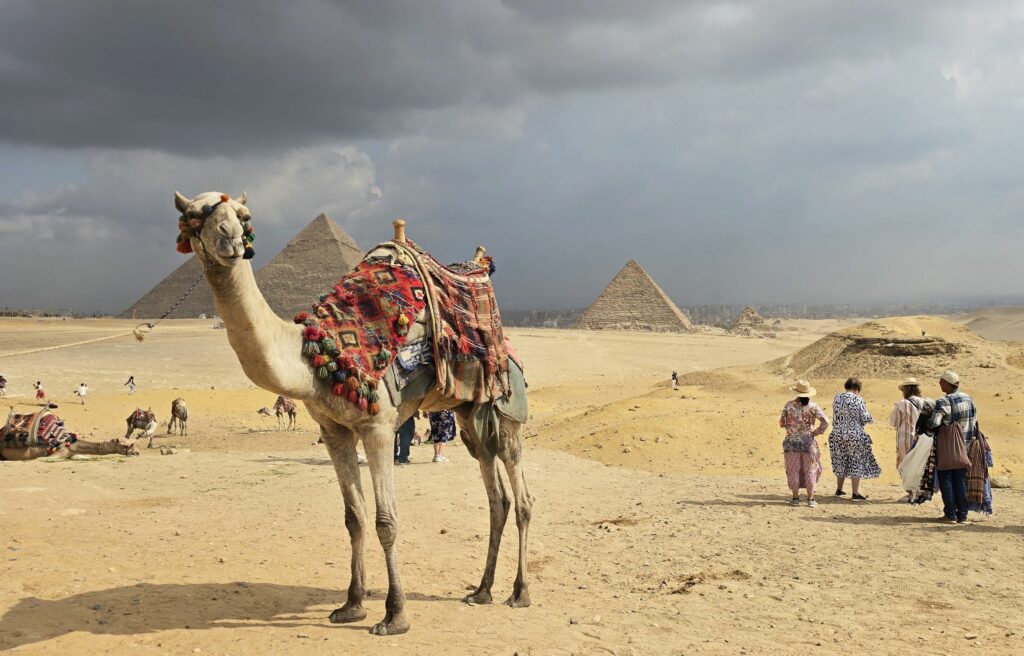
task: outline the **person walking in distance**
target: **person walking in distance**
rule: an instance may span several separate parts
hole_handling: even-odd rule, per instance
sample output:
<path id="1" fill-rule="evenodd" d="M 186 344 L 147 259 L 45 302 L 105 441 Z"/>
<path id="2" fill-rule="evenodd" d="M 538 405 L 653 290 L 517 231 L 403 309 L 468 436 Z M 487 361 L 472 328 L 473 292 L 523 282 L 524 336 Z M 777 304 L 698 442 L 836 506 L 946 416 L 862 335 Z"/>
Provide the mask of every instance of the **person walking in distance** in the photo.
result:
<path id="1" fill-rule="evenodd" d="M 130 395 L 136 391 L 136 384 L 133 375 L 130 375 L 129 378 L 124 385 L 128 387 Z"/>
<path id="2" fill-rule="evenodd" d="M 82 382 L 79 387 L 76 393 L 79 397 L 82 405 L 85 405 L 86 401 L 86 397 L 88 392 L 88 388 L 86 384 Z"/>

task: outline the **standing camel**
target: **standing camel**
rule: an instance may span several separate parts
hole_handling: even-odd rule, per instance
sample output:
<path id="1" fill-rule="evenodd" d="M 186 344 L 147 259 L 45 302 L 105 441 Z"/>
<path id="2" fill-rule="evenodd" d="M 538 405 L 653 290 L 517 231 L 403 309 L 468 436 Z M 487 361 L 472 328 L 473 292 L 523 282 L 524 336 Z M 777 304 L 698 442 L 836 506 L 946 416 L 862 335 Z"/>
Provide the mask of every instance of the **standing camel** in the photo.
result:
<path id="1" fill-rule="evenodd" d="M 172 402 L 170 413 L 170 419 L 168 423 L 168 427 L 167 434 L 172 434 L 176 424 L 179 430 L 179 436 L 183 436 L 187 435 L 187 423 L 189 414 L 187 404 L 184 399 L 179 397 Z"/>
<path id="2" fill-rule="evenodd" d="M 190 199 L 175 192 L 175 208 L 181 213 L 179 251 L 196 253 L 226 328 L 228 340 L 248 378 L 264 390 L 302 401 L 318 425 L 337 474 L 345 506 L 345 523 L 351 539 L 351 576 L 346 603 L 330 614 L 331 623 L 353 623 L 366 618 L 363 548 L 367 524 L 356 446 L 362 440 L 369 465 L 376 503 L 375 528 L 385 556 L 389 582 L 384 618 L 370 629 L 377 636 L 401 634 L 409 629 L 397 550 L 399 524 L 395 496 L 393 449 L 395 429 L 416 412 L 438 410 L 451 406 L 434 390 L 428 390 L 424 398 L 405 400 L 397 407 L 386 392 L 381 394 L 372 414 L 320 382 L 304 356 L 304 326 L 281 320 L 269 306 L 255 282 L 248 249 L 251 218 L 244 193 L 237 199 L 211 191 Z M 485 568 L 478 588 L 464 599 L 475 604 L 489 603 L 500 541 L 511 502 L 496 461 L 504 463 L 515 505 L 519 540 L 518 567 L 512 593 L 506 603 L 513 608 L 531 604 L 526 576 L 527 537 L 532 505 L 523 470 L 521 424 L 499 414 L 489 434 L 477 434 L 471 416 L 473 405 L 463 404 L 454 408 L 466 447 L 479 464 L 489 502 L 490 530 Z M 404 222 L 397 221 L 393 250 L 405 245 Z M 422 311 L 411 328 L 429 332 L 431 325 Z"/>
<path id="3" fill-rule="evenodd" d="M 154 413 L 151 408 L 145 411 L 137 407 L 126 419 L 127 428 L 125 439 L 131 438 L 133 431 L 139 431 L 138 438 L 148 438 L 147 448 L 153 448 L 152 440 L 158 424 Z"/>
<path id="4" fill-rule="evenodd" d="M 284 430 L 284 416 L 287 415 L 288 421 L 288 430 L 297 430 L 297 406 L 295 402 L 289 399 L 279 395 L 276 400 L 273 409 L 278 422 L 278 426 L 279 430 Z"/>

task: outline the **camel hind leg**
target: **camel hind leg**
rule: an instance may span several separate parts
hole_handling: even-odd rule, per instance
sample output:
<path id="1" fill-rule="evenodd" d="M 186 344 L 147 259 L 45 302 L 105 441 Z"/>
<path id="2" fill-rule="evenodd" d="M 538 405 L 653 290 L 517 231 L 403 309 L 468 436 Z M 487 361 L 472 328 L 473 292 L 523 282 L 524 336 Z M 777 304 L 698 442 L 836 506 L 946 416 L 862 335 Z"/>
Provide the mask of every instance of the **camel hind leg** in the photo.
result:
<path id="1" fill-rule="evenodd" d="M 492 602 L 491 592 L 502 536 L 511 504 L 503 482 L 497 468 L 497 464 L 494 454 L 484 454 L 481 441 L 473 431 L 468 419 L 460 415 L 461 438 L 471 455 L 478 461 L 484 485 L 488 498 L 490 528 L 485 568 L 479 585 L 474 592 L 464 598 L 466 603 L 485 604 Z"/>
<path id="2" fill-rule="evenodd" d="M 530 599 L 526 577 L 527 571 L 527 542 L 529 525 L 531 518 L 533 500 L 529 492 L 523 469 L 522 456 L 522 439 L 520 434 L 521 424 L 505 417 L 500 417 L 498 457 L 504 462 L 515 504 L 517 525 L 519 536 L 518 568 L 512 594 L 505 604 L 513 608 L 530 606 Z"/>

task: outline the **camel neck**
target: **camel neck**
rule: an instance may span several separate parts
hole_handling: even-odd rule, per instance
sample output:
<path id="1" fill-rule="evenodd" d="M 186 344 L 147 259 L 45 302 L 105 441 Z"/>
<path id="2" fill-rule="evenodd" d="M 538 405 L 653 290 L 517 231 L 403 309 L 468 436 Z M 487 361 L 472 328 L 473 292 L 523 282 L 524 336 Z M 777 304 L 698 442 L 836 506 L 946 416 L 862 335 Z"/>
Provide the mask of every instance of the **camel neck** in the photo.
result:
<path id="1" fill-rule="evenodd" d="M 203 263 L 206 277 L 210 285 L 219 314 L 225 326 L 229 342 L 248 378 L 258 386 L 273 392 L 293 398 L 307 398 L 315 392 L 311 370 L 301 358 L 301 326 L 283 320 L 274 313 L 258 288 L 250 263 L 246 261 L 231 267 Z"/>

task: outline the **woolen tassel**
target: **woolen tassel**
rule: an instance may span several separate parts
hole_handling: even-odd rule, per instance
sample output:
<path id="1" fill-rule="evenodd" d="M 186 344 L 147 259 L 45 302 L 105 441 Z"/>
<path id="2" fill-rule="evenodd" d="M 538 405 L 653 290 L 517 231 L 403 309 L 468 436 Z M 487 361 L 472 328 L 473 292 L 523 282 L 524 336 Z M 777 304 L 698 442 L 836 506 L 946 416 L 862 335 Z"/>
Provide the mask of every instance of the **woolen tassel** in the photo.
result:
<path id="1" fill-rule="evenodd" d="M 350 388 L 348 392 L 346 397 L 349 402 L 354 404 L 358 403 L 359 398 L 357 390 L 355 390 Z"/>
<path id="2" fill-rule="evenodd" d="M 358 405 L 361 411 L 367 411 L 369 406 L 367 399 L 364 397 L 360 397 L 358 400 Z"/>
<path id="3" fill-rule="evenodd" d="M 369 414 L 374 415 L 378 415 L 381 409 L 381 406 L 379 402 L 372 402 L 369 407 Z"/>
<path id="4" fill-rule="evenodd" d="M 322 380 L 330 377 L 331 373 L 326 366 L 318 368 L 317 372 L 318 378 Z"/>
<path id="5" fill-rule="evenodd" d="M 317 355 L 312 358 L 312 363 L 314 367 L 324 367 L 329 361 L 329 357 L 322 355 Z"/>
<path id="6" fill-rule="evenodd" d="M 317 356 L 320 352 L 319 347 L 316 342 L 306 341 L 303 347 L 303 351 L 304 355 L 309 356 Z"/>
<path id="7" fill-rule="evenodd" d="M 347 378 L 347 376 L 345 372 L 338 370 L 333 373 L 333 379 L 336 383 L 340 384 L 344 384 Z"/>
<path id="8" fill-rule="evenodd" d="M 332 386 L 332 392 L 334 395 L 344 397 L 346 393 L 346 390 L 343 384 L 338 383 Z"/>
<path id="9" fill-rule="evenodd" d="M 346 383 L 348 390 L 355 392 L 359 389 L 360 385 L 358 380 L 356 376 L 350 375 Z"/>
<path id="10" fill-rule="evenodd" d="M 190 240 L 183 240 L 178 242 L 176 247 L 176 251 L 182 254 L 189 254 L 193 252 L 191 245 Z"/>
<path id="11" fill-rule="evenodd" d="M 328 337 L 324 337 L 321 341 L 320 345 L 323 352 L 333 353 L 337 351 L 337 347 L 336 343 L 333 339 Z"/>
<path id="12" fill-rule="evenodd" d="M 338 367 L 337 363 L 333 361 L 329 361 L 326 366 L 328 369 L 332 374 L 337 372 L 338 371 Z"/>
<path id="13" fill-rule="evenodd" d="M 254 258 L 255 254 L 254 249 L 250 246 L 244 246 L 243 259 L 250 260 Z"/>

